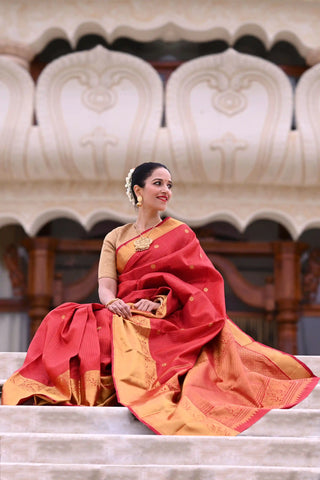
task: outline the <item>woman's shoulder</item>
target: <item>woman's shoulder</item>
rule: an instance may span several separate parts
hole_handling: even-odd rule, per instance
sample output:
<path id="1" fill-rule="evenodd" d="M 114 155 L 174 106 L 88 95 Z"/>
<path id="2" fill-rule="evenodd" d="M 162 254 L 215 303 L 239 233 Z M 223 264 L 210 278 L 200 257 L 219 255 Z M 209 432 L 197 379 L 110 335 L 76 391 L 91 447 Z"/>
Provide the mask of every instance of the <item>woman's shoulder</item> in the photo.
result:
<path id="1" fill-rule="evenodd" d="M 179 220 L 172 217 L 167 217 L 166 220 L 167 224 L 173 227 L 182 227 L 191 231 L 192 231 L 191 227 L 187 224 L 184 222 Z"/>
<path id="2" fill-rule="evenodd" d="M 163 228 L 164 232 L 172 232 L 177 236 L 178 234 L 180 238 L 182 236 L 184 237 L 187 233 L 190 240 L 194 237 L 195 237 L 195 233 L 194 232 L 190 226 L 184 222 L 179 220 L 172 217 L 167 217 L 163 223 Z"/>
<path id="3" fill-rule="evenodd" d="M 111 231 L 107 233 L 104 239 L 104 242 L 109 241 L 115 241 L 121 237 L 126 236 L 127 232 L 128 232 L 133 229 L 133 225 L 134 224 L 130 223 L 115 228 L 111 230 Z"/>

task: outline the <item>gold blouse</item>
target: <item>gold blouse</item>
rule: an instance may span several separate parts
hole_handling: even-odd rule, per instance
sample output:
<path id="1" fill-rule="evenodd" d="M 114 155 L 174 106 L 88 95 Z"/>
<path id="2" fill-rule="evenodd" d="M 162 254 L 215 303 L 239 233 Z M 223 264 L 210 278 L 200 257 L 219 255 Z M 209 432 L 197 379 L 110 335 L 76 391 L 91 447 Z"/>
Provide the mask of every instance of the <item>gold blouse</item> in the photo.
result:
<path id="1" fill-rule="evenodd" d="M 122 226 L 121 226 L 114 229 L 105 236 L 101 250 L 98 271 L 98 278 L 111 278 L 117 280 L 118 273 L 116 267 L 116 251 L 119 246 L 137 236 L 137 234 L 134 228 L 133 224 L 127 224 Z"/>

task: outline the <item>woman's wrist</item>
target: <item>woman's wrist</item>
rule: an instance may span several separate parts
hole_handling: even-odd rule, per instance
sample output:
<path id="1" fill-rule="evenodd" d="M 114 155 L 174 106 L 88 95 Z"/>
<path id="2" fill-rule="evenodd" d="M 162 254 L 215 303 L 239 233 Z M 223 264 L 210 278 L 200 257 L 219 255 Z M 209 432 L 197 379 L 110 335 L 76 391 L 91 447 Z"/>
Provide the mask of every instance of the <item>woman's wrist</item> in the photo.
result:
<path id="1" fill-rule="evenodd" d="M 105 305 L 105 307 L 107 307 L 111 305 L 113 303 L 118 300 L 120 300 L 120 299 L 116 297 L 117 298 L 114 298 L 108 301 Z"/>

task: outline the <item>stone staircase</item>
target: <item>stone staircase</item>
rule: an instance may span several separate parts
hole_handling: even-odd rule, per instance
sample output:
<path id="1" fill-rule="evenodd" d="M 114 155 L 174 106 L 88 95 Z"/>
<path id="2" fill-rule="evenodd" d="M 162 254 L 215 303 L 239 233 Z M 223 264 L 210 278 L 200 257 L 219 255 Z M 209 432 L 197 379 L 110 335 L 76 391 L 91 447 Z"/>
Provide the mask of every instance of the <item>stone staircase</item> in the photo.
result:
<path id="1" fill-rule="evenodd" d="M 155 436 L 146 426 L 142 424 L 124 407 L 69 407 L 1 406 L 0 411 L 0 441 L 1 453 L 0 480 L 121 480 L 145 480 L 150 479 L 165 480 L 320 480 L 320 384 L 311 395 L 295 408 L 288 410 L 275 410 L 269 413 L 252 427 L 237 437 Z M 26 353 L 0 353 L 0 384 L 22 363 Z M 316 374 L 320 376 L 320 357 L 301 357 Z"/>

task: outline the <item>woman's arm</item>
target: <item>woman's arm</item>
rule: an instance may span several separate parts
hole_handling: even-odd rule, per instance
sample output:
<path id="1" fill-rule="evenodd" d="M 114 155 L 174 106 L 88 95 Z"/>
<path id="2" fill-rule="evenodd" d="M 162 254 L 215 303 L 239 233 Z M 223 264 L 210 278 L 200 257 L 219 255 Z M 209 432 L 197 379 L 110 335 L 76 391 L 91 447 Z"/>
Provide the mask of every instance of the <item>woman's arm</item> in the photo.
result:
<path id="1" fill-rule="evenodd" d="M 125 318 L 131 318 L 131 313 L 130 306 L 120 299 L 116 298 L 117 288 L 117 281 L 111 278 L 104 277 L 99 279 L 99 294 L 100 302 L 106 306 L 111 312 L 122 316 Z M 134 304 L 135 308 L 141 311 L 151 312 L 155 310 L 159 307 L 160 303 L 156 302 L 146 299 L 141 299 Z"/>
<path id="2" fill-rule="evenodd" d="M 104 277 L 99 279 L 99 286 L 98 290 L 100 301 L 103 304 L 113 313 L 121 316 L 127 319 L 131 318 L 131 313 L 130 306 L 126 304 L 123 300 L 116 298 L 117 288 L 117 280 L 110 278 Z"/>

